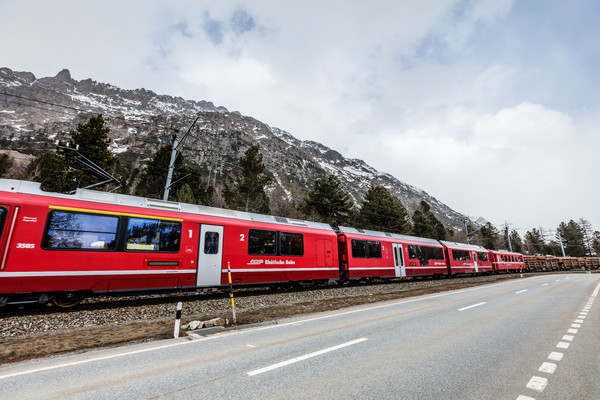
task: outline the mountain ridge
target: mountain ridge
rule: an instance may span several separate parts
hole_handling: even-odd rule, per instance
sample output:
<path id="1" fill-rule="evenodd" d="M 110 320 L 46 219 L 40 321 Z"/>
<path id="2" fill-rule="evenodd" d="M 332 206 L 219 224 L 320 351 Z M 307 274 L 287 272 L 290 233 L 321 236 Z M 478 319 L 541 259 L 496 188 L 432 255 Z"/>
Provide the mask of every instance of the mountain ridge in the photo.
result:
<path id="1" fill-rule="evenodd" d="M 16 150 L 27 141 L 37 151 L 50 147 L 55 140 L 67 137 L 69 131 L 96 114 L 103 114 L 112 135 L 112 153 L 126 155 L 139 164 L 152 155 L 161 144 L 167 143 L 175 129 L 185 133 L 195 117 L 200 116 L 192 135 L 186 142 L 184 153 L 187 159 L 199 165 L 207 171 L 207 182 L 213 184 L 224 178 L 228 172 L 238 168 L 238 160 L 250 145 L 258 143 L 273 181 L 269 191 L 270 196 L 281 196 L 298 204 L 316 179 L 335 174 L 341 179 L 343 186 L 359 205 L 370 185 L 382 185 L 400 199 L 409 211 L 413 211 L 421 200 L 426 201 L 438 218 L 448 226 L 461 229 L 465 218 L 480 226 L 466 216 L 452 209 L 423 190 L 403 182 L 389 173 L 379 171 L 362 160 L 347 158 L 335 150 L 317 142 L 298 139 L 288 132 L 208 101 L 186 100 L 180 97 L 158 94 L 146 89 L 125 90 L 109 84 L 97 82 L 89 78 L 79 81 L 73 79 L 68 69 L 63 69 L 54 77 L 36 78 L 32 72 L 17 72 L 3 66 L 0 70 L 0 101 L 4 107 L 0 112 L 0 141 L 10 150 Z"/>

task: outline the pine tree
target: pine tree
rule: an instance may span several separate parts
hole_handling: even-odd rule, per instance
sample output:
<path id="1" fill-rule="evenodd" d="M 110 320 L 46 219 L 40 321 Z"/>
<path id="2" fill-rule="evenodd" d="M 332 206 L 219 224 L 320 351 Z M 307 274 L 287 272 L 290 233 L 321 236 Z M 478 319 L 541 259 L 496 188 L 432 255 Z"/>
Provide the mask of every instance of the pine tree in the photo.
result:
<path id="1" fill-rule="evenodd" d="M 316 180 L 313 188 L 306 196 L 301 207 L 303 212 L 308 215 L 310 219 L 326 223 L 334 226 L 347 225 L 352 216 L 352 208 L 354 203 L 349 194 L 342 189 L 340 179 L 331 174 L 328 178 L 321 178 Z"/>
<path id="2" fill-rule="evenodd" d="M 431 210 L 429 204 L 424 201 L 421 201 L 418 208 L 414 212 L 412 217 L 413 223 L 413 234 L 416 236 L 441 240 L 446 240 L 446 230 L 443 224 L 435 216 Z"/>
<path id="3" fill-rule="evenodd" d="M 0 154 L 0 177 L 4 176 L 12 166 L 12 161 L 8 155 L 9 154 Z"/>
<path id="4" fill-rule="evenodd" d="M 210 204 L 215 189 L 212 186 L 204 184 L 199 171 L 188 164 L 183 154 L 178 152 L 175 160 L 172 180 L 172 184 L 169 195 L 169 200 L 189 203 Z M 140 181 L 136 187 L 135 194 L 139 196 L 162 199 L 172 152 L 172 144 L 161 146 L 144 168 L 140 177 Z M 184 196 L 178 191 L 186 185 L 190 191 Z"/>
<path id="5" fill-rule="evenodd" d="M 512 230 L 510 233 L 510 238 L 512 249 L 514 252 L 523 253 L 524 245 L 522 240 L 519 234 L 516 230 Z"/>
<path id="6" fill-rule="evenodd" d="M 410 233 L 410 223 L 408 220 L 408 213 L 399 199 L 391 195 L 386 188 L 379 186 L 371 186 L 365 195 L 362 206 L 358 215 L 357 221 L 360 228 L 394 233 L 405 234 Z"/>
<path id="7" fill-rule="evenodd" d="M 562 221 L 557 230 L 557 240 L 558 238 L 558 234 L 560 234 L 565 252 L 566 256 L 578 257 L 582 257 L 586 255 L 586 248 L 584 238 L 584 234 L 580 226 L 571 219 L 567 225 Z"/>
<path id="8" fill-rule="evenodd" d="M 99 178 L 87 170 L 69 161 L 70 149 L 62 154 L 46 153 L 32 162 L 28 168 L 29 179 L 40 182 L 43 190 L 66 192 L 99 183 Z M 103 115 L 91 116 L 87 123 L 78 125 L 77 130 L 70 132 L 71 138 L 69 148 L 74 149 L 78 148 L 79 153 L 109 173 L 114 173 L 119 163 L 117 157 L 113 156 L 108 147 L 110 143 L 109 135 L 110 129 L 104 126 Z"/>
<path id="9" fill-rule="evenodd" d="M 101 114 L 96 116 L 92 116 L 88 122 L 84 124 L 79 124 L 76 130 L 70 132 L 71 140 L 70 148 L 79 148 L 79 152 L 91 161 L 109 173 L 113 173 L 118 162 L 118 158 L 110 152 L 109 147 L 111 141 L 109 137 L 110 129 L 104 125 L 104 120 Z M 76 187 L 85 187 L 97 183 L 99 179 L 88 171 L 80 168 L 76 174 Z"/>
<path id="10" fill-rule="evenodd" d="M 477 234 L 481 242 L 483 247 L 490 250 L 496 250 L 498 247 L 498 243 L 500 236 L 498 230 L 488 221 L 483 227 L 481 227 Z"/>
<path id="11" fill-rule="evenodd" d="M 177 190 L 176 195 L 176 200 L 181 203 L 187 203 L 192 204 L 196 202 L 194 195 L 193 195 L 191 187 L 186 183 Z"/>
<path id="12" fill-rule="evenodd" d="M 240 159 L 240 164 L 242 172 L 242 177 L 240 182 L 236 184 L 232 176 L 228 176 L 228 182 L 225 183 L 222 193 L 228 208 L 258 213 L 266 214 L 270 213 L 269 200 L 265 191 L 265 187 L 270 184 L 271 178 L 264 176 L 266 167 L 263 163 L 263 158 L 258 145 L 252 145 Z"/>
<path id="13" fill-rule="evenodd" d="M 546 254 L 545 246 L 545 242 L 543 237 L 540 231 L 534 228 L 530 231 L 526 232 L 524 242 L 524 246 L 527 254 L 534 255 L 542 255 Z"/>

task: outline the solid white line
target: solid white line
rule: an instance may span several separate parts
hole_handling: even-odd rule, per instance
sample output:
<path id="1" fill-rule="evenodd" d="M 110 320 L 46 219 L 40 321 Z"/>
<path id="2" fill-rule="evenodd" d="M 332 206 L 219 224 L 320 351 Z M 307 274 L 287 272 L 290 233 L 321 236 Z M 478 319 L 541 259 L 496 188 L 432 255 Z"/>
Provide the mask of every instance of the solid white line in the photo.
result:
<path id="1" fill-rule="evenodd" d="M 325 349 L 292 359 L 269 366 L 246 373 L 249 376 L 253 376 L 270 371 L 301 361 L 311 358 L 346 347 L 368 340 L 367 338 L 361 338 L 336 346 Z"/>
<path id="2" fill-rule="evenodd" d="M 486 304 L 488 303 L 486 302 L 480 302 L 482 303 L 478 303 L 473 305 L 458 309 L 458 311 L 462 311 L 479 306 Z"/>
<path id="3" fill-rule="evenodd" d="M 518 294 L 523 293 L 527 291 L 527 289 L 526 289 L 519 291 L 515 292 L 515 294 Z"/>

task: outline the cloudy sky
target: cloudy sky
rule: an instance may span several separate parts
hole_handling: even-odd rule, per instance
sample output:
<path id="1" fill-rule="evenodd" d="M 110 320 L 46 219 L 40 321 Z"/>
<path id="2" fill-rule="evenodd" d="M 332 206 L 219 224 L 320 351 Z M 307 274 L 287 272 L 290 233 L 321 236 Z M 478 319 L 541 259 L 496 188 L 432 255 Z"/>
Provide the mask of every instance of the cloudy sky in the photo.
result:
<path id="1" fill-rule="evenodd" d="M 324 0 L 280 1 L 265 0 L 175 1 L 66 1 L 0 0 L 0 65 L 41 76 L 54 76 L 66 67 L 77 80 L 89 78 L 128 89 L 147 88 L 158 93 L 210 101 L 290 132 L 299 139 L 319 141 L 348 157 L 364 159 L 368 164 L 426 191 L 459 212 L 486 218 L 498 226 L 506 221 L 523 234 L 532 228 L 555 229 L 560 222 L 585 218 L 600 230 L 600 183 L 597 177 L 600 157 L 600 3 L 596 0 L 476 0 L 380 1 Z"/>

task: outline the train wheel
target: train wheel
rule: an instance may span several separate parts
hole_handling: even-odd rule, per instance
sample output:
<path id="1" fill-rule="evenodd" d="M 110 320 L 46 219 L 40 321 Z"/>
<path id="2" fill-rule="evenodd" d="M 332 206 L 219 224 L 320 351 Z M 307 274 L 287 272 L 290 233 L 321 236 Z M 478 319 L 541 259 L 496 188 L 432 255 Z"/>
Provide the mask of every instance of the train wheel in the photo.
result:
<path id="1" fill-rule="evenodd" d="M 85 295 L 83 292 L 64 292 L 56 294 L 53 298 L 53 303 L 57 306 L 61 308 L 69 308 L 73 307 L 77 305 L 84 299 Z"/>

